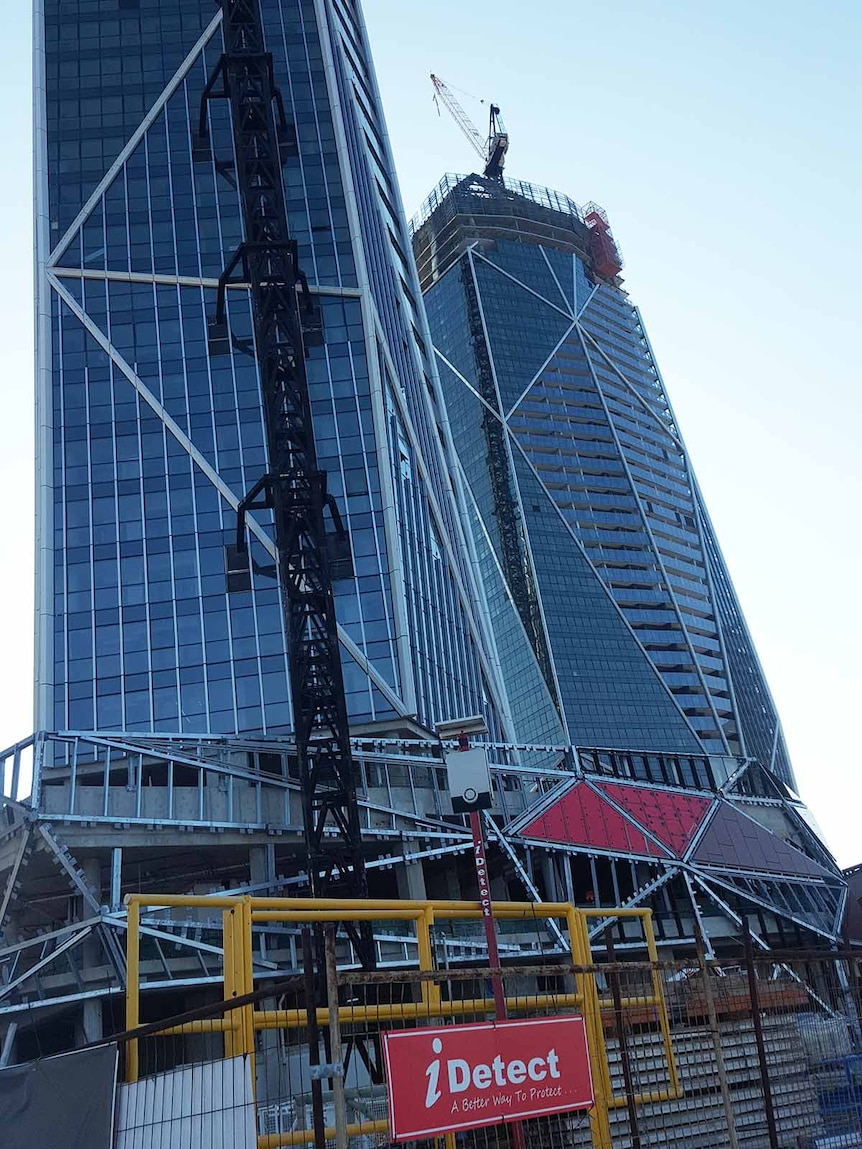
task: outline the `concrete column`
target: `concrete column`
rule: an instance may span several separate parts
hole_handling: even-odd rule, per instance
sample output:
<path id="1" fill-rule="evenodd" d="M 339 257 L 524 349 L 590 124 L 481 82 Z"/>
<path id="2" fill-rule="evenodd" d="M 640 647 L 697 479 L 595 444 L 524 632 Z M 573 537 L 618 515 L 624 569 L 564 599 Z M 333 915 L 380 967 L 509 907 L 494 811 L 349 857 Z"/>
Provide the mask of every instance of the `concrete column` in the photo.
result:
<path id="1" fill-rule="evenodd" d="M 264 883 L 272 883 L 275 879 L 275 845 L 270 843 L 265 846 L 252 846 L 249 852 L 249 860 L 250 880 L 253 885 L 258 885 Z M 255 891 L 259 895 L 266 896 L 266 891 Z"/>
<path id="2" fill-rule="evenodd" d="M 552 901 L 558 901 L 563 900 L 560 896 L 560 892 L 558 885 L 556 869 L 553 856 L 549 854 L 541 856 L 539 859 L 534 858 L 534 862 L 538 860 L 544 880 L 547 900 Z"/>
<path id="3" fill-rule="evenodd" d="M 424 873 L 421 861 L 401 863 L 396 868 L 396 875 L 399 898 L 405 900 L 426 900 L 427 896 Z"/>
<path id="4" fill-rule="evenodd" d="M 0 1047 L 0 1069 L 2 1069 L 15 1064 L 15 1039 L 18 1027 L 17 1022 L 11 1021 L 7 1026 Z"/>
<path id="5" fill-rule="evenodd" d="M 85 983 L 92 977 L 94 972 L 104 966 L 106 959 L 97 930 L 84 941 L 79 950 L 84 968 L 82 972 Z M 101 1002 L 97 999 L 86 999 L 83 1004 L 82 1028 L 83 1032 L 82 1045 L 102 1038 Z M 90 858 L 81 863 L 80 867 L 97 900 L 101 903 L 100 865 L 97 859 Z M 76 899 L 78 915 L 81 919 L 92 916 L 94 910 L 80 897 Z M 93 984 L 99 984 L 103 979 L 104 969 L 93 980 Z"/>
<path id="6" fill-rule="evenodd" d="M 463 887 L 458 869 L 450 857 L 445 867 L 445 877 L 446 887 L 445 900 L 475 900 L 478 896 L 478 889 L 475 876 L 474 864 L 471 856 L 466 856 L 467 864 L 470 868 L 466 891 Z"/>
<path id="7" fill-rule="evenodd" d="M 85 999 L 83 1003 L 82 1023 L 83 1037 L 81 1044 L 87 1044 L 99 1040 L 103 1037 L 102 1014 L 101 999 Z"/>
<path id="8" fill-rule="evenodd" d="M 80 865 L 82 871 L 97 900 L 101 902 L 102 898 L 101 883 L 101 873 L 99 859 L 90 858 L 83 861 Z M 87 917 L 90 913 L 89 907 L 84 906 L 82 910 Z"/>
<path id="9" fill-rule="evenodd" d="M 111 910 L 114 911 L 122 909 L 122 847 L 114 847 L 111 852 L 110 896 L 109 901 Z"/>

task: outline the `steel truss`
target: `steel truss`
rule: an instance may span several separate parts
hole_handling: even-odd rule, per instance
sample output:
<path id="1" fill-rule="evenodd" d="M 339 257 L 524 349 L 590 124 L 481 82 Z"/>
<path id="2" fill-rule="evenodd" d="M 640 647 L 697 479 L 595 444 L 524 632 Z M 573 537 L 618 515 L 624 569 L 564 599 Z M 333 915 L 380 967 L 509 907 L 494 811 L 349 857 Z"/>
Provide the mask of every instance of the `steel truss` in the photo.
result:
<path id="1" fill-rule="evenodd" d="M 40 734 L 0 754 L 0 1026 L 25 1014 L 47 1018 L 78 1003 L 118 994 L 125 984 L 126 892 L 203 888 L 234 896 L 294 896 L 306 890 L 300 780 L 296 777 L 294 740 L 79 734 Z M 596 754 L 583 751 L 573 763 L 546 746 L 548 769 L 519 765 L 520 751 L 535 762 L 537 748 L 499 745 L 492 748 L 495 806 L 487 825 L 492 867 L 535 903 L 550 898 L 584 904 L 573 874 L 587 872 L 594 891 L 613 889 L 614 901 L 595 901 L 595 935 L 614 922 L 611 906 L 654 908 L 661 945 L 690 947 L 697 923 L 722 917 L 728 928 L 712 937 L 717 945 L 751 915 L 756 943 L 765 949 L 793 925 L 826 946 L 837 936 L 844 902 L 839 896 L 832 928 L 743 886 L 743 876 L 706 869 L 687 859 L 628 858 L 611 851 L 526 838 L 521 827 L 545 811 L 580 778 L 591 784 L 583 768 Z M 449 865 L 455 874 L 468 860 L 472 842 L 467 827 L 452 823 L 436 741 L 371 735 L 352 739 L 351 752 L 362 782 L 356 808 L 371 874 L 395 870 L 402 890 L 419 881 L 423 866 Z M 224 959 L 218 934 L 220 924 L 153 907 L 140 922 L 151 956 L 144 987 L 156 991 L 219 983 Z M 275 923 L 258 938 L 253 958 L 257 977 L 271 974 L 276 954 L 280 968 L 299 968 L 298 931 Z M 557 951 L 560 941 L 552 924 L 538 917 L 527 933 L 502 939 L 509 957 Z M 391 928 L 372 937 L 373 959 L 379 966 L 416 964 L 416 942 Z M 758 789 L 749 764 L 711 795 L 715 808 L 728 801 L 784 810 L 785 799 L 733 795 Z M 455 932 L 437 938 L 440 963 L 483 959 L 482 938 Z M 823 882 L 796 880 L 792 889 L 819 898 Z M 635 945 L 618 919 L 619 946 Z M 349 939 L 358 965 L 364 961 L 355 935 Z M 661 918 L 678 924 L 662 935 Z"/>

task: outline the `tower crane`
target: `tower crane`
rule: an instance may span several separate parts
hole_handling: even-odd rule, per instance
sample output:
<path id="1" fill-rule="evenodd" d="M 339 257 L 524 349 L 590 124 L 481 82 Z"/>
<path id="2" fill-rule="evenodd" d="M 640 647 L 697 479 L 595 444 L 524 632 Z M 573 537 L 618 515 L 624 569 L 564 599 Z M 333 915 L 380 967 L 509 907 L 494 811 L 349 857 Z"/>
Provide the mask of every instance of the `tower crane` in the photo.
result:
<path id="1" fill-rule="evenodd" d="M 352 574 L 348 536 L 317 460 L 305 360 L 308 347 L 323 343 L 322 314 L 298 262 L 297 241 L 290 235 L 281 166 L 296 152 L 295 128 L 288 123 L 264 37 L 261 0 L 222 0 L 224 49 L 202 94 L 198 132 L 193 141 L 193 158 L 204 161 L 212 155 L 207 113 L 209 101 L 224 99 L 229 104 L 235 160 L 229 175 L 239 194 L 244 226 L 243 240 L 219 279 L 215 313 L 208 321 L 209 355 L 229 354 L 233 348 L 253 355 L 258 365 L 266 433 L 267 471 L 239 504 L 236 545 L 227 548 L 228 591 L 249 591 L 252 573 L 271 573 L 251 562 L 246 531 L 246 512 L 260 508 L 272 509 L 277 563 L 274 569 L 282 594 L 309 885 L 312 896 L 368 897 L 364 857 L 334 603 L 333 580 Z M 254 341 L 240 340 L 230 332 L 225 289 L 239 281 L 251 290 Z M 363 967 L 374 966 L 372 929 L 362 925 L 351 934 Z"/>
<path id="2" fill-rule="evenodd" d="M 499 106 L 492 103 L 490 109 L 488 134 L 485 141 L 452 91 L 439 77 L 432 73 L 430 77 L 435 90 L 474 149 L 484 162 L 483 176 L 502 181 L 504 164 L 509 144 L 509 137 L 502 119 Z"/>

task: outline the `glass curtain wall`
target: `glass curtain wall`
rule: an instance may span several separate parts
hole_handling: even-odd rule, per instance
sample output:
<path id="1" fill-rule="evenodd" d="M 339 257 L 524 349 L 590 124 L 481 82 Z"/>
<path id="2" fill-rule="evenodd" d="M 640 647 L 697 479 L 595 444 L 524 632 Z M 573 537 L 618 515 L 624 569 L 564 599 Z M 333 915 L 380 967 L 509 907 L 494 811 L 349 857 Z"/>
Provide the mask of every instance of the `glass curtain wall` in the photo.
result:
<path id="1" fill-rule="evenodd" d="M 240 349 L 253 336 L 249 292 L 239 287 L 227 292 L 233 353 L 215 359 L 207 354 L 206 322 L 214 307 L 216 281 L 243 238 L 227 102 L 208 105 L 212 153 L 203 159 L 193 151 L 203 89 L 222 51 L 220 12 L 209 0 L 45 0 L 37 9 L 37 236 L 39 461 L 37 723 L 42 728 L 209 734 L 287 733 L 291 727 L 284 626 L 274 580 L 256 575 L 252 591 L 227 596 L 223 548 L 235 532 L 235 505 L 267 469 L 258 375 L 253 357 Z M 333 0 L 262 0 L 265 37 L 298 151 L 283 166 L 287 208 L 302 267 L 322 307 L 324 343 L 309 349 L 307 367 L 319 459 L 350 531 L 357 577 L 336 587 L 346 689 L 353 723 L 392 722 L 413 715 L 423 722 L 485 710 L 496 725 L 493 685 L 451 483 L 448 441 L 401 209 L 358 7 Z M 256 510 L 249 521 L 253 560 L 263 568 L 273 563 L 272 517 Z"/>

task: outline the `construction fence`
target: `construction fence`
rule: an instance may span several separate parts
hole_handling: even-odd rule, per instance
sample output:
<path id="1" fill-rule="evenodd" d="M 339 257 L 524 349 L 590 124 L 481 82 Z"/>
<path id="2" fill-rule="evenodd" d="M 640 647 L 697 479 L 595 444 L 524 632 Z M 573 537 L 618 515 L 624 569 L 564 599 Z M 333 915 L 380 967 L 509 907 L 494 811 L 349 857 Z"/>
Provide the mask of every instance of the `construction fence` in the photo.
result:
<path id="1" fill-rule="evenodd" d="M 435 1149 L 516 1149 L 520 1145 L 565 1149 L 644 1149 L 663 1145 L 706 1149 L 851 1149 L 862 1146 L 862 953 L 762 952 L 750 941 L 735 954 L 675 961 L 659 960 L 648 910 L 588 911 L 565 905 L 495 904 L 501 935 L 512 940 L 541 922 L 552 923 L 567 952 L 505 963 L 499 972 L 477 962 L 440 963 L 439 931 L 459 922 L 460 936 L 482 927 L 479 903 L 317 903 L 306 899 L 222 899 L 225 963 L 223 1000 L 141 1026 L 140 1007 L 155 1008 L 156 997 L 139 993 L 146 976 L 146 939 L 138 931 L 141 916 L 157 899 L 131 899 L 129 909 L 127 1032 L 119 1035 L 120 1077 L 116 1149 L 279 1149 L 290 1146 L 372 1149 L 388 1145 L 387 1088 L 381 1055 L 381 1034 L 405 1028 L 492 1020 L 494 1014 L 493 977 L 501 976 L 510 1019 L 580 1014 L 586 1021 L 595 1103 L 589 1111 L 549 1115 L 513 1124 L 491 1125 L 412 1144 Z M 420 968 L 357 969 L 350 934 L 370 923 L 376 934 L 408 928 L 415 934 Z M 301 974 L 254 976 L 262 937 L 268 938 L 267 960 L 275 968 L 287 936 Z M 200 905 L 213 899 L 163 899 L 159 907 Z"/>

